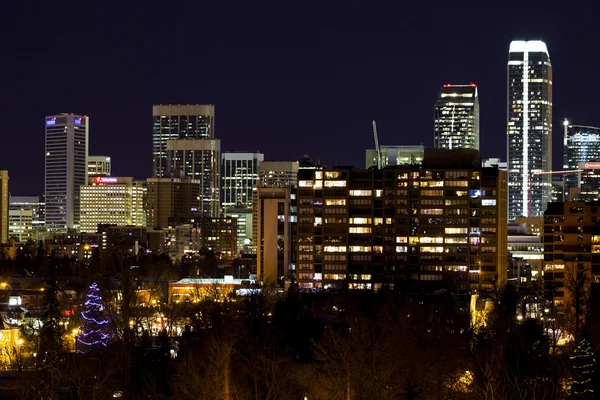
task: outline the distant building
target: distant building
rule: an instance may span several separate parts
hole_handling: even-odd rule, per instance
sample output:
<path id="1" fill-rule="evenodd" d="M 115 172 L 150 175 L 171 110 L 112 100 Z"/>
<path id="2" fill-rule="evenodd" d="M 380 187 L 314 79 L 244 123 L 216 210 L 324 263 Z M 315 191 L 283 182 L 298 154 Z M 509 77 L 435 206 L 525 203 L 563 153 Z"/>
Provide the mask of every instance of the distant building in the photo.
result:
<path id="1" fill-rule="evenodd" d="M 546 44 L 541 41 L 514 41 L 510 43 L 507 74 L 508 98 L 507 123 L 508 129 L 509 211 L 509 221 L 513 222 L 517 216 L 534 217 L 541 217 L 552 195 L 551 174 L 534 174 L 538 172 L 548 172 L 552 170 L 552 68 Z"/>
<path id="2" fill-rule="evenodd" d="M 264 155 L 260 153 L 234 152 L 223 152 L 222 157 L 221 175 L 222 177 L 222 195 L 221 199 L 223 208 L 228 207 L 250 207 L 252 203 L 252 198 L 253 188 L 257 186 L 259 179 L 260 166 L 264 159 Z"/>
<path id="3" fill-rule="evenodd" d="M 183 223 L 189 220 L 195 213 L 199 212 L 200 206 L 200 180 L 185 178 L 147 178 L 147 197 L 146 208 L 147 226 L 165 228 Z"/>
<path id="4" fill-rule="evenodd" d="M 45 224 L 45 205 L 43 199 L 38 196 L 10 196 L 9 213 L 9 237 L 14 239 L 18 242 L 25 242 L 30 239 L 35 241 L 37 238 L 36 234 Z"/>
<path id="5" fill-rule="evenodd" d="M 396 290 L 408 290 L 416 284 L 422 290 L 448 288 L 457 292 L 491 293 L 506 282 L 507 254 L 506 250 L 507 226 L 506 172 L 493 168 L 482 168 L 478 150 L 457 150 L 427 149 L 421 166 L 401 166 L 380 170 L 372 169 L 364 170 L 347 167 L 299 169 L 297 204 L 297 282 L 301 288 L 332 290 L 355 289 L 376 291 L 386 287 Z"/>
<path id="6" fill-rule="evenodd" d="M 9 241 L 9 184 L 8 186 L 9 178 L 8 171 L 4 170 L 0 170 L 0 244 L 7 244 Z"/>
<path id="7" fill-rule="evenodd" d="M 578 170 L 581 166 L 591 162 L 600 163 L 600 128 L 596 127 L 576 125 L 571 125 L 566 119 L 563 124 L 564 128 L 563 167 L 564 170 Z M 579 187 L 578 173 L 564 174 L 564 189 L 567 194 L 570 189 Z"/>
<path id="8" fill-rule="evenodd" d="M 81 209 L 80 232 L 97 233 L 98 225 L 107 224 L 141 226 L 146 224 L 144 205 L 146 189 L 143 181 L 136 181 L 130 177 L 117 177 L 95 176 L 90 178 L 89 185 L 81 185 Z"/>
<path id="9" fill-rule="evenodd" d="M 253 212 L 252 208 L 226 207 L 224 210 L 224 216 L 226 217 L 235 218 L 237 222 L 237 253 L 248 253 L 252 247 L 253 229 Z"/>
<path id="10" fill-rule="evenodd" d="M 106 156 L 92 156 L 88 155 L 88 171 L 87 169 L 88 176 L 111 176 L 111 158 Z"/>
<path id="11" fill-rule="evenodd" d="M 577 188 L 569 188 L 569 199 L 575 201 L 600 201 L 600 162 L 581 162 L 578 166 L 579 171 L 577 175 Z"/>
<path id="12" fill-rule="evenodd" d="M 101 244 L 102 238 L 101 234 L 93 233 L 56 233 L 48 236 L 44 242 L 44 247 L 49 254 L 54 253 L 57 258 L 72 258 L 80 261 L 92 258 L 99 250 Z"/>
<path id="13" fill-rule="evenodd" d="M 229 217 L 221 217 L 215 218 L 196 215 L 191 219 L 193 226 L 199 228 L 201 233 L 200 240 L 200 248 L 206 248 L 212 251 L 219 256 L 223 258 L 228 258 L 235 257 L 237 253 L 237 219 Z"/>
<path id="14" fill-rule="evenodd" d="M 434 147 L 440 149 L 474 149 L 479 150 L 479 133 L 480 129 L 479 116 L 479 103 L 477 87 L 473 84 L 465 85 L 461 85 L 445 84 L 441 89 L 434 108 Z"/>
<path id="15" fill-rule="evenodd" d="M 216 139 L 179 139 L 179 140 L 167 140 L 167 161 L 169 168 L 169 177 L 193 179 L 199 182 L 200 188 L 200 197 L 197 210 L 206 216 L 215 217 L 219 216 L 220 202 L 220 169 L 221 163 L 220 140 Z"/>
<path id="16" fill-rule="evenodd" d="M 520 274 L 518 274 L 518 283 L 524 283 L 541 279 L 543 274 L 544 246 L 542 239 L 543 235 L 529 233 L 525 223 L 521 224 L 509 224 L 508 231 L 508 240 L 507 247 L 509 254 L 512 259 L 522 259 Z M 522 273 L 526 271 L 526 274 Z"/>
<path id="17" fill-rule="evenodd" d="M 482 162 L 482 166 L 487 168 L 492 167 L 496 167 L 501 170 L 505 171 L 508 169 L 507 162 L 503 161 L 499 158 L 489 158 L 487 159 L 483 159 Z"/>
<path id="18" fill-rule="evenodd" d="M 214 105 L 202 105 L 196 104 L 190 105 L 185 105 L 170 104 L 168 105 L 153 105 L 153 138 L 152 142 L 153 162 L 153 177 L 169 177 L 169 166 L 167 162 L 167 141 L 181 139 L 214 139 L 215 108 Z"/>
<path id="19" fill-rule="evenodd" d="M 543 217 L 529 217 L 531 218 L 523 217 L 518 217 L 515 219 L 515 223 L 523 226 L 527 234 L 537 235 L 538 236 L 542 236 L 544 231 L 544 221 Z"/>
<path id="20" fill-rule="evenodd" d="M 259 174 L 259 186 L 272 188 L 279 187 L 291 187 L 296 186 L 299 166 L 299 162 L 295 161 L 264 161 L 260 163 Z"/>
<path id="21" fill-rule="evenodd" d="M 87 184 L 87 161 L 89 141 L 89 118 L 85 116 L 69 114 L 61 114 L 45 117 L 45 185 L 46 225 L 49 232 L 66 232 L 68 228 L 79 229 L 80 209 L 80 186 Z"/>
<path id="22" fill-rule="evenodd" d="M 424 145 L 416 145 L 394 146 L 385 145 L 380 147 L 382 161 L 381 165 L 382 167 L 402 165 L 422 164 L 424 153 Z M 374 149 L 368 149 L 366 152 L 366 163 L 365 168 L 367 169 L 377 165 L 377 151 Z"/>

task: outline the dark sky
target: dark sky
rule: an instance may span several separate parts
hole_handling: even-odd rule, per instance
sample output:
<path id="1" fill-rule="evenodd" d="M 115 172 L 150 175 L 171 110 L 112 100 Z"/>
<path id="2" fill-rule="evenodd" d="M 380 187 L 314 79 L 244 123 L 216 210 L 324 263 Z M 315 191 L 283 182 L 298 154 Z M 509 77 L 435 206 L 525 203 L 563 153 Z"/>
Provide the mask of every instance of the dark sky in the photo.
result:
<path id="1" fill-rule="evenodd" d="M 481 146 L 483 157 L 506 157 L 506 66 L 509 42 L 514 39 L 541 39 L 547 42 L 554 70 L 554 167 L 560 169 L 561 119 L 566 115 L 575 124 L 600 125 L 599 100 L 600 87 L 598 18 L 600 6 L 586 9 L 557 4 L 556 9 L 537 2 L 538 9 L 520 5 L 514 8 L 435 8 L 431 2 L 387 2 L 328 1 L 310 2 L 213 1 L 36 1 L 22 0 L 3 5 L 0 27 L 0 104 L 4 117 L 0 126 L 0 169 L 9 169 L 13 195 L 37 194 L 43 192 L 44 116 L 65 111 L 90 115 L 90 154 L 113 156 L 113 175 L 146 178 L 151 172 L 151 105 L 161 103 L 211 103 L 216 105 L 216 134 L 222 141 L 222 150 L 261 150 L 267 160 L 296 160 L 306 153 L 328 165 L 338 164 L 364 166 L 364 150 L 372 146 L 371 119 L 377 119 L 380 144 L 433 144 L 433 106 L 441 84 L 475 82 L 479 88 L 481 111 Z"/>

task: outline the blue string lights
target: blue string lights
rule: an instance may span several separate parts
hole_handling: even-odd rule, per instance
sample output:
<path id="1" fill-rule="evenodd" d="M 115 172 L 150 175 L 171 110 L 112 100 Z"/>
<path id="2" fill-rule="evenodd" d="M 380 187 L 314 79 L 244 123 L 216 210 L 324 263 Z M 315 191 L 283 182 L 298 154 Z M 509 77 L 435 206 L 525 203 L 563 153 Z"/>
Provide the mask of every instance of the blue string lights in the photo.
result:
<path id="1" fill-rule="evenodd" d="M 84 304 L 85 309 L 80 313 L 83 320 L 79 335 L 77 337 L 77 342 L 81 344 L 77 350 L 78 353 L 87 353 L 100 346 L 107 347 L 109 336 L 107 329 L 108 320 L 104 319 L 104 308 L 102 299 L 99 295 L 99 289 L 96 283 L 92 283 L 87 294 L 88 299 Z"/>

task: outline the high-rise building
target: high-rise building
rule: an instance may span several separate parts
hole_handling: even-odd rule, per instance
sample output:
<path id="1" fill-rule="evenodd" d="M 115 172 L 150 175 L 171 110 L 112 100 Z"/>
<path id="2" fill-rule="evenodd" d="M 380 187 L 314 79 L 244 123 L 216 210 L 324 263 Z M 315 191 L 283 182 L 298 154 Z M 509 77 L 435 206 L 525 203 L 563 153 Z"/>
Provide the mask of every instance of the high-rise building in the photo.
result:
<path id="1" fill-rule="evenodd" d="M 508 87 L 507 129 L 509 188 L 509 219 L 512 223 L 517 216 L 534 217 L 541 217 L 552 196 L 551 174 L 538 174 L 542 172 L 550 172 L 552 168 L 551 136 L 552 132 L 552 68 L 548 51 L 545 43 L 541 41 L 514 41 L 510 43 L 507 73 Z"/>
<path id="2" fill-rule="evenodd" d="M 30 239 L 36 240 L 36 234 L 45 224 L 45 205 L 43 199 L 38 196 L 10 196 L 9 213 L 9 237 L 14 239 L 19 242 L 25 242 Z"/>
<path id="3" fill-rule="evenodd" d="M 248 253 L 252 246 L 253 232 L 253 208 L 225 207 L 223 213 L 225 217 L 236 219 L 237 231 L 237 253 Z"/>
<path id="4" fill-rule="evenodd" d="M 256 229 L 254 234 L 257 238 L 255 242 L 257 254 L 257 270 L 258 280 L 268 287 L 273 286 L 285 287 L 285 281 L 293 277 L 294 267 L 293 260 L 294 232 L 292 223 L 295 219 L 294 212 L 292 188 L 288 187 L 279 187 L 271 188 L 259 187 L 257 191 L 257 199 L 255 207 L 256 217 Z"/>
<path id="5" fill-rule="evenodd" d="M 216 139 L 178 139 L 178 140 L 167 140 L 167 162 L 169 166 L 169 175 L 172 177 L 177 177 L 197 180 L 200 184 L 200 199 L 198 212 L 210 217 L 216 217 L 219 215 L 220 201 L 220 167 L 221 163 L 220 148 L 220 140 Z"/>
<path id="6" fill-rule="evenodd" d="M 260 153 L 234 152 L 222 153 L 222 165 L 221 169 L 222 183 L 222 197 L 221 199 L 223 207 L 232 207 L 236 206 L 243 207 L 249 207 L 252 203 L 252 198 L 253 188 L 258 185 L 260 166 L 264 159 L 264 155 Z"/>
<path id="7" fill-rule="evenodd" d="M 81 208 L 80 231 L 88 233 L 97 233 L 99 224 L 145 226 L 146 221 L 144 208 L 145 192 L 144 181 L 136 181 L 130 177 L 113 177 L 98 176 L 90 177 L 89 184 L 81 186 Z"/>
<path id="8" fill-rule="evenodd" d="M 88 176 L 111 176 L 111 158 L 106 156 L 92 156 L 88 155 Z"/>
<path id="9" fill-rule="evenodd" d="M 298 180 L 297 211 L 297 283 L 304 289 L 320 288 L 330 290 L 350 289 L 377 290 L 386 287 L 397 290 L 409 290 L 417 283 L 420 288 L 434 290 L 450 287 L 457 292 L 470 292 L 491 293 L 506 282 L 507 254 L 507 235 L 506 172 L 493 168 L 482 168 L 478 151 L 425 149 L 424 165 L 365 170 L 343 167 L 330 169 L 316 168 L 300 168 Z"/>
<path id="10" fill-rule="evenodd" d="M 259 187 L 269 187 L 273 188 L 278 187 L 295 187 L 297 183 L 297 178 L 299 166 L 299 162 L 295 161 L 262 161 L 259 168 Z"/>
<path id="11" fill-rule="evenodd" d="M 563 124 L 564 128 L 563 167 L 564 170 L 580 170 L 580 163 L 596 162 L 600 162 L 600 128 L 596 127 L 577 125 L 571 125 L 566 119 Z M 564 174 L 564 191 L 568 194 L 570 189 L 579 187 L 578 176 L 577 172 L 571 174 Z"/>
<path id="12" fill-rule="evenodd" d="M 147 227 L 155 227 L 166 228 L 188 222 L 195 214 L 199 212 L 200 200 L 200 181 L 187 178 L 147 178 L 147 198 L 146 205 Z"/>
<path id="13" fill-rule="evenodd" d="M 9 191 L 8 184 L 9 178 L 8 171 L 4 170 L 0 170 L 0 244 L 8 243 L 9 237 Z"/>
<path id="14" fill-rule="evenodd" d="M 387 146 L 380 146 L 381 158 L 381 167 L 400 165 L 421 164 L 423 160 L 424 150 L 424 145 L 391 146 L 385 145 Z M 374 149 L 366 149 L 366 167 L 367 169 L 377 165 L 377 151 Z"/>
<path id="15" fill-rule="evenodd" d="M 169 177 L 169 165 L 167 162 L 167 141 L 177 139 L 214 139 L 215 108 L 214 105 L 177 105 L 173 104 L 169 105 L 153 105 L 153 177 Z"/>
<path id="16" fill-rule="evenodd" d="M 441 89 L 437 100 L 434 107 L 434 147 L 441 149 L 474 149 L 479 150 L 479 133 L 480 129 L 479 116 L 479 102 L 476 84 L 462 85 L 445 84 Z"/>
<path id="17" fill-rule="evenodd" d="M 46 225 L 49 232 L 66 232 L 68 228 L 79 228 L 80 206 L 79 187 L 87 183 L 87 161 L 89 138 L 89 117 L 71 114 L 60 114 L 53 116 L 48 116 L 45 120 L 45 185 L 46 207 Z"/>

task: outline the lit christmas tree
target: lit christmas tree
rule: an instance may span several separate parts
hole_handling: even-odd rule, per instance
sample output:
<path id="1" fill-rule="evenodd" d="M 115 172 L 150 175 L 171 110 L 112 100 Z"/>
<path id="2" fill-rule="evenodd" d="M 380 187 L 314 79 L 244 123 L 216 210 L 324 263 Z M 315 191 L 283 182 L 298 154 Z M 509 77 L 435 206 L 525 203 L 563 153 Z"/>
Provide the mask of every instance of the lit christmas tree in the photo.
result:
<path id="1" fill-rule="evenodd" d="M 595 371 L 595 364 L 594 351 L 590 344 L 584 339 L 578 344 L 574 350 L 574 354 L 570 358 L 573 364 L 574 372 L 574 376 L 571 388 L 571 395 L 577 399 L 594 399 L 593 382 Z"/>
<path id="2" fill-rule="evenodd" d="M 87 353 L 101 347 L 106 347 L 108 343 L 108 322 L 104 317 L 104 308 L 101 297 L 99 295 L 99 289 L 96 283 L 92 283 L 87 294 L 88 300 L 84 303 L 85 309 L 81 313 L 83 321 L 80 332 L 77 338 L 78 346 L 77 352 L 82 353 Z"/>

